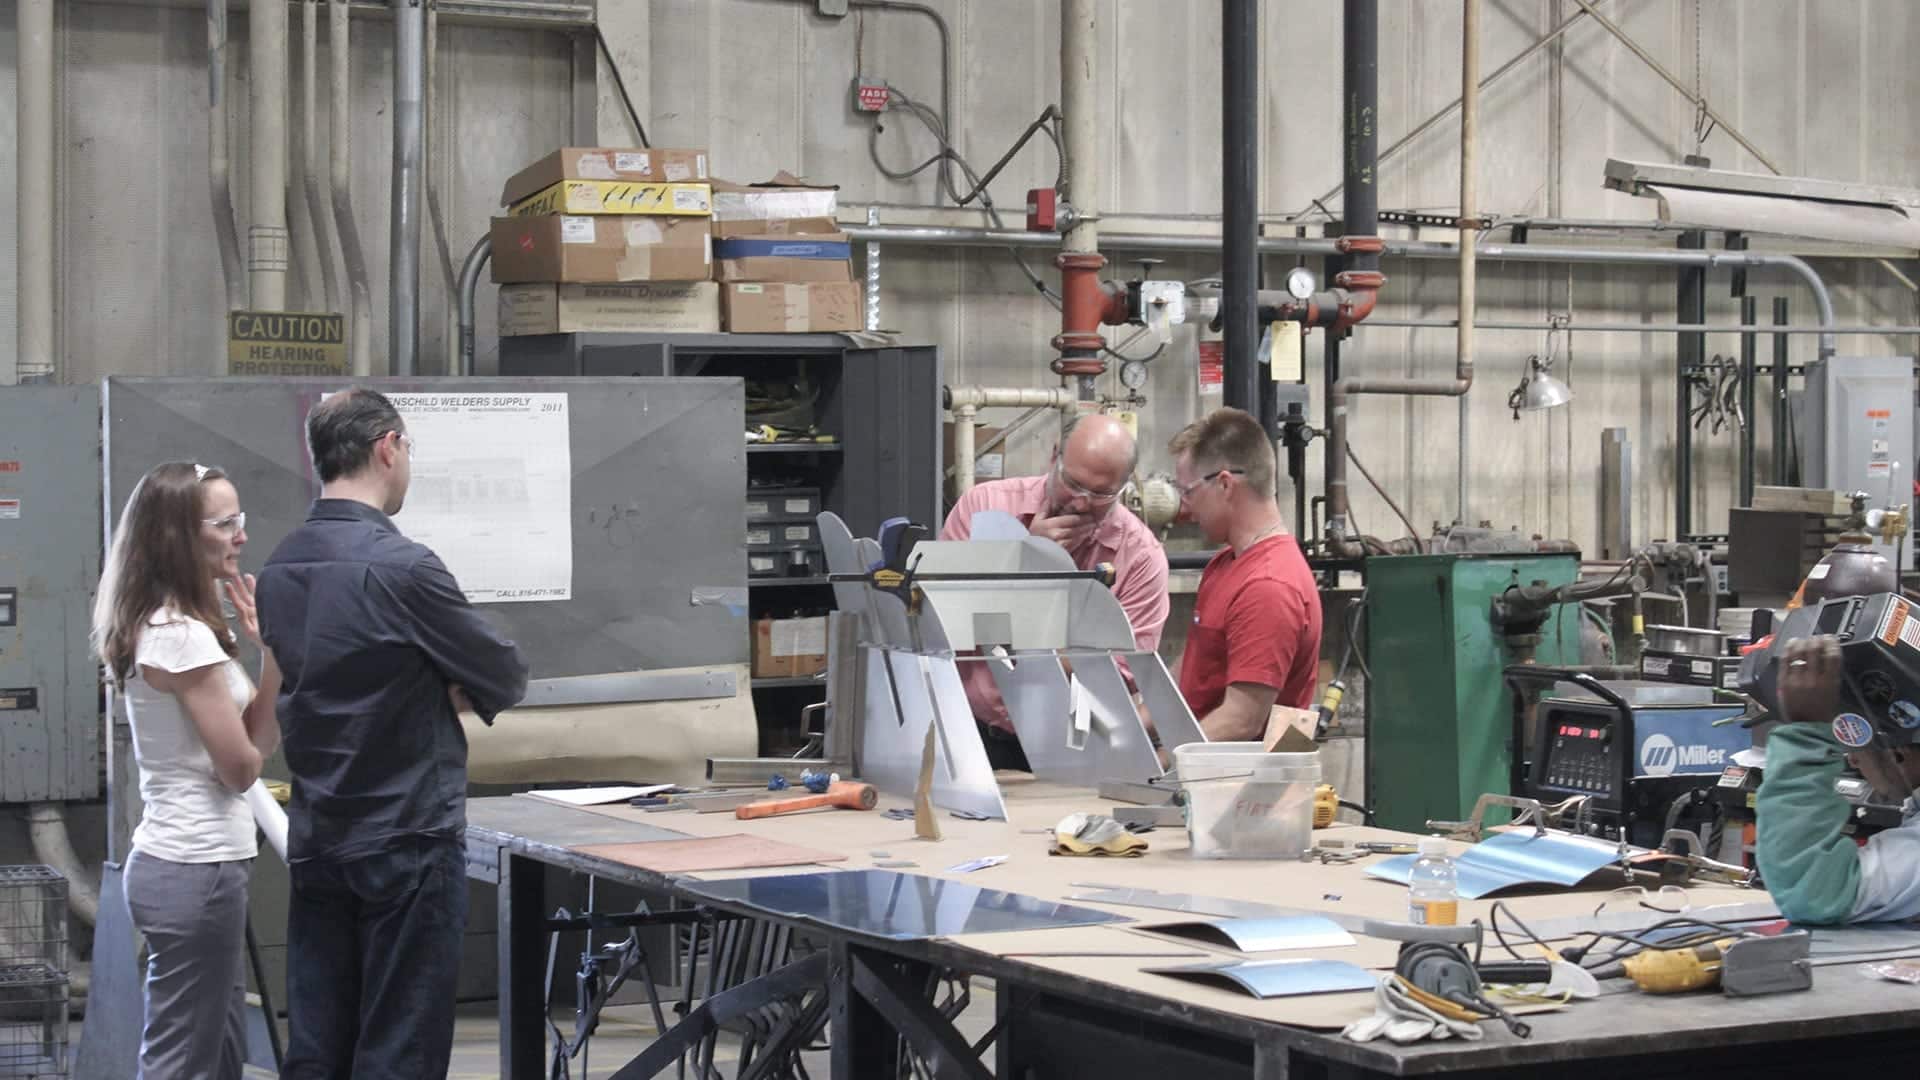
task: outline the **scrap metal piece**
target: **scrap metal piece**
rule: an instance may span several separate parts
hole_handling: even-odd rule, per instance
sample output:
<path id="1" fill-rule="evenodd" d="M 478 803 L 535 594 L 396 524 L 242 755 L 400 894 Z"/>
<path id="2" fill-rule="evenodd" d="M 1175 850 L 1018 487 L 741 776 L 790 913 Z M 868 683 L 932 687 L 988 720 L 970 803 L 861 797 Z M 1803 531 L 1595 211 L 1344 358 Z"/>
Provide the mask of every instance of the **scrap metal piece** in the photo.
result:
<path id="1" fill-rule="evenodd" d="M 1729 996 L 1738 997 L 1810 990 L 1812 985 L 1812 966 L 1809 961 L 1811 935 L 1803 930 L 1778 935 L 1744 937 L 1727 946 L 1722 957 L 1721 984 L 1723 992 Z"/>

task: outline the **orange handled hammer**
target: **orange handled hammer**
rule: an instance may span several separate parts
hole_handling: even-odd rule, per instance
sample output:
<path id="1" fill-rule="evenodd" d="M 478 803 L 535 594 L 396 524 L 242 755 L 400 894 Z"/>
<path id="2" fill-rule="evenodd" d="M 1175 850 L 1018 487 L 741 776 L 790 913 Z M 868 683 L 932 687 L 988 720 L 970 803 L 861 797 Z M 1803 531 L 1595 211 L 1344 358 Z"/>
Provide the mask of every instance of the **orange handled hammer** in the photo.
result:
<path id="1" fill-rule="evenodd" d="M 851 781 L 841 781 L 831 784 L 826 793 L 760 801 L 737 807 L 735 813 L 737 820 L 751 820 L 828 806 L 856 810 L 872 810 L 877 804 L 877 792 L 871 784 Z"/>

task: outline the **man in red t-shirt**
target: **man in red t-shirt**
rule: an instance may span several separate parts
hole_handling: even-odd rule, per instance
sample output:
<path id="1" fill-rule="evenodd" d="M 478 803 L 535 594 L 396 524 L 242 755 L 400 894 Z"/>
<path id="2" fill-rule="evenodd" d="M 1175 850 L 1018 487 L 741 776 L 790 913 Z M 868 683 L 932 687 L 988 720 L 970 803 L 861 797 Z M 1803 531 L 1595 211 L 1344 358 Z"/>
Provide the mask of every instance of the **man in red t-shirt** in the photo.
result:
<path id="1" fill-rule="evenodd" d="M 1210 741 L 1261 740 L 1274 703 L 1305 709 L 1313 703 L 1322 631 L 1321 608 L 1316 584 L 1295 538 L 1287 532 L 1274 495 L 1275 455 L 1260 422 L 1242 410 L 1223 407 L 1183 430 L 1170 443 L 1183 505 L 1210 543 L 1228 545 L 1205 567 L 1180 671 L 1180 690 Z"/>

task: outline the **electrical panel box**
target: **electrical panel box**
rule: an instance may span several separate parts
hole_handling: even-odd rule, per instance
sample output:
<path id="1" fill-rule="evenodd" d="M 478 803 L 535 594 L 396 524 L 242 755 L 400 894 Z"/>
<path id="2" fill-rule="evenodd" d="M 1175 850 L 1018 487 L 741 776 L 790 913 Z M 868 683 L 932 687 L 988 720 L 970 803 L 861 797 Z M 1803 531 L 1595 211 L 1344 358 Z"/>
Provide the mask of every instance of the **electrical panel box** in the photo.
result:
<path id="1" fill-rule="evenodd" d="M 1887 356 L 1835 357 L 1807 365 L 1804 415 L 1806 435 L 1802 443 L 1804 486 L 1846 492 L 1867 491 L 1871 507 L 1909 505 L 1915 477 L 1915 381 L 1912 358 Z M 1914 567 L 1911 533 L 1895 545 L 1875 544 L 1882 554 L 1903 569 Z"/>
<path id="2" fill-rule="evenodd" d="M 1464 820 L 1482 793 L 1508 794 L 1516 790 L 1516 758 L 1521 757 L 1512 689 L 1504 682 L 1503 667 L 1519 659 L 1491 622 L 1492 601 L 1509 587 L 1541 581 L 1554 586 L 1569 584 L 1578 577 L 1578 554 L 1376 556 L 1365 561 L 1365 641 L 1372 668 L 1367 687 L 1367 798 L 1381 827 L 1425 833 L 1427 820 Z M 1545 666 L 1580 662 L 1579 605 L 1561 605 L 1541 628 L 1534 659 Z"/>
<path id="3" fill-rule="evenodd" d="M 101 570 L 102 528 L 99 392 L 95 387 L 21 385 L 0 389 L 0 803 L 97 799 L 101 794 L 102 731 L 100 677 L 89 647 L 90 606 Z"/>

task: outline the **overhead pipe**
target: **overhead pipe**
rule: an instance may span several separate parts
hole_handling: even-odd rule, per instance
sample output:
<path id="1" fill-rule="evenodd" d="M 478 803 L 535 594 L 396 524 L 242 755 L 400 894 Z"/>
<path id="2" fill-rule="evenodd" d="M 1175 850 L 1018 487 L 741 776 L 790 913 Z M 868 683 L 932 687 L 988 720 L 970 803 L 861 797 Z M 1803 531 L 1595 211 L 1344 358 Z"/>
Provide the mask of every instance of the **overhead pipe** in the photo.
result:
<path id="1" fill-rule="evenodd" d="M 1222 0 L 1222 213 L 1223 259 L 1220 328 L 1223 333 L 1223 404 L 1258 414 L 1260 381 L 1256 356 L 1260 331 L 1257 307 L 1260 262 L 1258 249 L 1259 83 L 1259 0 Z"/>
<path id="2" fill-rule="evenodd" d="M 392 171 L 390 195 L 390 245 L 389 370 L 394 375 L 413 375 L 417 368 L 419 301 L 419 265 L 421 228 L 425 42 L 425 0 L 391 0 L 395 32 L 393 71 Z"/>
<path id="3" fill-rule="evenodd" d="M 1099 209 L 1104 158 L 1100 151 L 1099 101 L 1095 61 L 1097 0 L 1061 0 L 1061 58 L 1063 149 L 1063 195 L 1069 208 L 1069 223 L 1055 261 L 1062 275 L 1062 331 L 1051 342 L 1060 355 L 1051 365 L 1055 374 L 1074 377 L 1079 401 L 1092 402 L 1097 395 L 1096 378 L 1106 371 L 1100 325 L 1125 323 L 1125 295 L 1099 278 L 1107 260 L 1099 253 Z"/>
<path id="4" fill-rule="evenodd" d="M 319 263 L 324 311 L 341 312 L 341 291 L 334 260 L 331 225 L 321 184 L 327 172 L 322 165 L 317 138 L 317 41 L 319 0 L 301 0 L 302 100 L 301 134 L 302 152 L 302 184 L 305 208 L 312 227 L 314 253 Z"/>
<path id="5" fill-rule="evenodd" d="M 288 171 L 287 111 L 288 99 L 288 12 L 285 0 L 251 0 L 248 11 L 250 111 L 249 178 L 249 218 L 247 252 L 250 304 L 256 310 L 285 311 L 289 244 L 286 210 L 286 190 Z"/>
<path id="6" fill-rule="evenodd" d="M 247 284 L 231 190 L 231 165 L 228 147 L 229 127 L 226 57 L 228 45 L 228 6 L 225 0 L 207 0 L 209 169 L 210 190 L 216 238 L 222 266 L 228 311 L 242 310 L 247 306 Z"/>
<path id="7" fill-rule="evenodd" d="M 1347 480 L 1348 399 L 1363 394 L 1465 396 L 1473 384 L 1472 344 L 1475 274 L 1474 212 L 1475 206 L 1473 143 L 1477 128 L 1478 0 L 1463 0 L 1460 214 L 1460 236 L 1457 248 L 1460 319 L 1456 329 L 1457 347 L 1455 377 L 1451 380 L 1424 380 L 1400 378 L 1366 379 L 1344 376 L 1334 383 L 1328 402 L 1329 440 L 1326 459 L 1327 517 L 1327 553 L 1337 556 L 1354 557 L 1366 554 L 1365 544 L 1349 537 L 1349 494 Z M 1459 467 L 1461 514 L 1465 513 L 1466 483 L 1465 430 L 1463 426 Z M 1350 0 L 1350 16 L 1358 0 Z"/>
<path id="8" fill-rule="evenodd" d="M 350 0 L 329 0 L 330 57 L 332 73 L 330 123 L 331 198 L 334 221 L 338 233 L 351 304 L 350 358 L 355 376 L 372 375 L 370 347 L 371 302 L 367 268 L 352 205 L 351 188 L 352 114 L 350 108 Z"/>
<path id="9" fill-rule="evenodd" d="M 54 138 L 56 78 L 54 59 L 54 0 L 19 0 L 17 10 L 17 230 L 17 290 L 18 302 L 14 374 L 3 382 L 52 382 L 55 375 L 55 194 Z"/>
<path id="10" fill-rule="evenodd" d="M 973 425 L 979 409 L 998 407 L 1061 410 L 1063 414 L 1070 414 L 1077 409 L 1080 399 L 1075 391 L 1062 387 L 1003 388 L 972 386 L 950 386 L 943 389 L 946 407 L 953 415 L 954 461 L 950 464 L 957 494 L 964 494 L 974 485 L 975 443 Z"/>

